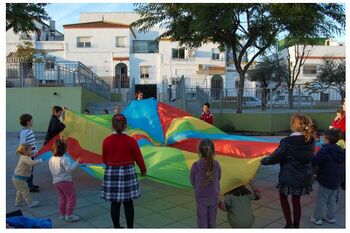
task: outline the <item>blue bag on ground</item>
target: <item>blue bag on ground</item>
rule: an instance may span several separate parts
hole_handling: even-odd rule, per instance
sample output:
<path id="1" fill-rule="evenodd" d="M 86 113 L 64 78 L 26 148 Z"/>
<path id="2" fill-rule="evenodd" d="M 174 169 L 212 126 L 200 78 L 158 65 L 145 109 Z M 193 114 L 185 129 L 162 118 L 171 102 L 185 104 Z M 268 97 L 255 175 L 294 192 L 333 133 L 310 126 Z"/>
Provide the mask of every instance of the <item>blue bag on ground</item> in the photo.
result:
<path id="1" fill-rule="evenodd" d="M 14 216 L 16 217 L 12 217 L 6 218 L 6 223 L 12 227 L 17 228 L 52 228 L 52 224 L 51 219 L 45 218 L 41 219 L 37 218 L 30 218 L 22 216 Z"/>

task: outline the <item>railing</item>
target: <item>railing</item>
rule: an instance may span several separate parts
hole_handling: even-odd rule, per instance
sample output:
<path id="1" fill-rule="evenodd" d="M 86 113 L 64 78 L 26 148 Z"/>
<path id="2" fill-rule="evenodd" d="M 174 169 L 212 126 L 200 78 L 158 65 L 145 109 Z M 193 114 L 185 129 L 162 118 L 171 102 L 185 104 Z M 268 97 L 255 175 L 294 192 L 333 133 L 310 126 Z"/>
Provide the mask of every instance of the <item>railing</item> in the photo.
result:
<path id="1" fill-rule="evenodd" d="M 128 101 L 130 102 L 135 99 L 135 79 L 133 78 L 131 78 L 130 82 L 130 86 L 128 96 Z"/>
<path id="2" fill-rule="evenodd" d="M 186 110 L 186 90 L 185 81 L 184 77 L 181 77 L 178 84 L 176 88 L 176 96 L 174 96 L 174 97 L 176 101 L 177 106 L 185 110 Z"/>
<path id="3" fill-rule="evenodd" d="M 57 62 L 53 64 L 43 63 L 35 63 L 7 64 L 6 75 L 6 87 L 27 87 L 50 86 L 82 86 L 99 95 L 107 99 L 110 99 L 110 85 L 85 66 L 85 65 L 79 62 Z"/>
<path id="4" fill-rule="evenodd" d="M 334 109 L 340 108 L 341 104 L 341 96 L 336 90 L 332 89 L 316 93 L 312 93 L 305 89 L 297 85 L 289 94 L 288 89 L 279 88 L 275 89 L 270 88 L 266 89 L 260 88 L 245 88 L 243 91 L 243 101 L 242 105 L 243 109 L 248 110 L 266 111 L 294 109 L 299 111 L 303 110 Z M 175 97 L 181 99 L 185 96 L 186 102 L 196 102 L 201 106 L 207 102 L 211 104 L 211 109 L 220 110 L 233 110 L 237 109 L 238 103 L 238 89 L 227 89 L 205 88 L 195 87 L 197 88 L 185 88 L 185 92 L 178 90 Z M 288 100 L 292 98 L 292 102 Z"/>

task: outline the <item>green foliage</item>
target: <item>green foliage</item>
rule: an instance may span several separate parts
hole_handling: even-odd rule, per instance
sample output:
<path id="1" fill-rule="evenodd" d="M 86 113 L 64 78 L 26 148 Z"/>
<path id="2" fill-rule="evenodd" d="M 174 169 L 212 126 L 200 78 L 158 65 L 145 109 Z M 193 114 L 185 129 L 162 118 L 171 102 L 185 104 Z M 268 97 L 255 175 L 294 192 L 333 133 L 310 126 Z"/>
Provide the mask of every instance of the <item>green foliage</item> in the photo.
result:
<path id="1" fill-rule="evenodd" d="M 36 50 L 33 46 L 33 44 L 29 41 L 24 41 L 23 44 L 18 45 L 16 50 L 15 55 L 21 62 L 29 63 L 36 62 L 42 62 L 46 54 L 43 50 Z"/>
<path id="2" fill-rule="evenodd" d="M 248 70 L 247 74 L 249 75 L 248 78 L 251 81 L 255 81 L 260 83 L 261 87 L 268 87 L 269 83 L 272 82 L 281 83 L 288 74 L 288 68 L 286 64 L 283 60 L 281 60 L 276 56 L 272 56 L 268 57 L 264 56 L 262 61 L 257 63 L 252 69 Z"/>
<path id="3" fill-rule="evenodd" d="M 323 92 L 330 88 L 335 90 L 337 90 L 344 100 L 345 96 L 345 92 L 346 64 L 345 60 L 340 61 L 327 59 L 324 59 L 322 65 L 318 69 L 318 73 L 317 78 L 314 82 L 305 84 L 306 88 L 311 92 L 309 93 Z"/>
<path id="4" fill-rule="evenodd" d="M 46 3 L 6 3 L 6 31 L 12 28 L 15 33 L 22 32 L 26 33 L 37 30 L 33 21 L 34 20 L 41 21 L 45 20 L 49 20 L 50 18 L 46 12 L 44 7 L 48 4 Z"/>

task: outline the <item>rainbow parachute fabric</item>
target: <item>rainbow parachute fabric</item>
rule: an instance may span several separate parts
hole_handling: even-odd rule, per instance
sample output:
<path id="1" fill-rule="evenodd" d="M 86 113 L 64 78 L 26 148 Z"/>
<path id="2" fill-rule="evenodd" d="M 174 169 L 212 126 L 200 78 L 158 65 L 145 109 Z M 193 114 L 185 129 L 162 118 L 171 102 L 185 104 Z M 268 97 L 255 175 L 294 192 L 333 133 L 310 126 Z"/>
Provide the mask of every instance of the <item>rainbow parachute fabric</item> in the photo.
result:
<path id="1" fill-rule="evenodd" d="M 192 163 L 198 160 L 197 149 L 200 139 L 207 138 L 213 141 L 215 145 L 215 158 L 220 164 L 222 169 L 221 188 L 221 194 L 234 188 L 247 183 L 255 176 L 260 163 L 261 157 L 272 153 L 278 144 L 274 141 L 258 138 L 233 135 L 229 135 L 209 124 L 191 116 L 187 113 L 179 109 L 150 98 L 138 101 L 132 101 L 122 112 L 127 118 L 128 127 L 125 133 L 136 139 L 139 145 L 147 167 L 147 178 L 164 183 L 186 188 L 191 188 L 189 176 Z M 72 160 L 76 160 L 80 157 L 83 164 L 82 168 L 91 175 L 99 179 L 103 179 L 104 171 L 104 165 L 102 161 L 102 143 L 104 138 L 112 133 L 111 123 L 112 115 L 83 115 L 67 110 L 65 114 L 65 129 L 42 148 L 37 155 L 45 160 L 51 157 L 51 149 L 53 141 L 61 136 L 67 141 L 67 152 L 66 156 Z"/>

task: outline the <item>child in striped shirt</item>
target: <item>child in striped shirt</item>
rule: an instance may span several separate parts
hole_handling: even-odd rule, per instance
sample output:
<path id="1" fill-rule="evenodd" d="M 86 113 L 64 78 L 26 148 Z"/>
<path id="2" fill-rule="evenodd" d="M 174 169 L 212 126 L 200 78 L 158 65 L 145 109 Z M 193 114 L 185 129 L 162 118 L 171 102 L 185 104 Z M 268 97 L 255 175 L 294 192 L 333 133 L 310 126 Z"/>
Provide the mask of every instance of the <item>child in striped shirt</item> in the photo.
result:
<path id="1" fill-rule="evenodd" d="M 37 152 L 35 135 L 32 129 L 31 128 L 33 125 L 33 119 L 31 115 L 29 114 L 22 114 L 20 117 L 20 123 L 23 127 L 19 133 L 19 145 L 24 144 L 28 143 L 28 144 L 32 145 L 32 156 L 36 154 Z M 33 170 L 32 173 L 30 177 L 27 181 L 28 186 L 30 190 L 30 192 L 39 192 L 39 186 L 33 184 Z M 32 159 L 34 159 L 33 156 Z"/>

